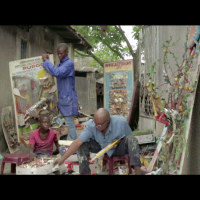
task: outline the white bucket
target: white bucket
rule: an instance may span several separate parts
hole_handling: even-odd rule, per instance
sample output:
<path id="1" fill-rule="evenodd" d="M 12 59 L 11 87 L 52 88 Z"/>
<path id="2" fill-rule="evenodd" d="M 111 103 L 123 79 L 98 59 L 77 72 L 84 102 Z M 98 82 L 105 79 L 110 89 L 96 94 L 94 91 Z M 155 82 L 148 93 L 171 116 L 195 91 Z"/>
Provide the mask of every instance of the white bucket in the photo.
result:
<path id="1" fill-rule="evenodd" d="M 118 166 L 119 175 L 128 175 L 129 173 L 128 166 L 124 165 L 119 165 L 121 166 Z"/>

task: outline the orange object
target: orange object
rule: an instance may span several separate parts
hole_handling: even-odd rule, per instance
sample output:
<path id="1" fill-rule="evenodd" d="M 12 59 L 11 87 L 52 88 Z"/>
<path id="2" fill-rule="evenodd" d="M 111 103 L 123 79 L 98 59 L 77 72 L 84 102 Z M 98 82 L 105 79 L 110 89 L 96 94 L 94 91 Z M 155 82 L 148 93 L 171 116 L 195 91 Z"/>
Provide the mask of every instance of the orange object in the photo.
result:
<path id="1" fill-rule="evenodd" d="M 25 140 L 23 135 L 21 135 L 20 138 L 20 140 L 26 148 L 29 148 L 30 144 L 29 146 L 29 140 Z"/>
<path id="2" fill-rule="evenodd" d="M 79 129 L 84 129 L 85 127 L 85 125 L 82 125 L 78 124 L 74 126 L 76 126 L 76 129 L 81 130 Z"/>

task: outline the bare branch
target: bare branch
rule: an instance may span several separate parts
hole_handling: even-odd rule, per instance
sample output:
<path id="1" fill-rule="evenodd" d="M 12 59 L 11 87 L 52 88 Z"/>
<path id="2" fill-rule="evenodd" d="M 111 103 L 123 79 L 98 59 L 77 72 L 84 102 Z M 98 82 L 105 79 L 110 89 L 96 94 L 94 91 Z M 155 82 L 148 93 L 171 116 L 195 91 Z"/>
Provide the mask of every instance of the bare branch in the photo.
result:
<path id="1" fill-rule="evenodd" d="M 123 60 L 124 60 L 124 58 L 121 54 L 121 53 L 115 50 L 108 44 L 106 44 L 110 49 L 110 50 L 114 52 Z"/>
<path id="2" fill-rule="evenodd" d="M 76 50 L 74 50 L 76 53 L 82 56 L 89 57 L 91 57 L 95 60 L 103 67 L 104 67 L 104 63 L 90 51 L 88 51 L 86 52 L 90 55 L 84 54 L 83 54 L 79 52 Z"/>
<path id="3" fill-rule="evenodd" d="M 106 42 L 102 44 L 106 45 L 111 51 L 112 51 L 118 55 L 123 61 L 124 59 L 124 58 L 121 53 L 115 50 Z M 101 42 L 101 38 L 99 35 L 98 37 Z"/>
<path id="4" fill-rule="evenodd" d="M 91 57 L 95 60 L 103 67 L 104 67 L 104 63 L 90 51 L 87 51 L 88 54 L 92 56 Z"/>
<path id="5" fill-rule="evenodd" d="M 116 25 L 115 27 L 117 31 L 119 31 L 126 42 L 129 49 L 130 53 L 134 59 L 134 53 L 131 45 L 124 33 L 124 32 L 119 24 L 118 26 Z"/>
<path id="6" fill-rule="evenodd" d="M 82 56 L 89 57 L 93 57 L 90 55 L 83 54 L 79 52 L 76 50 L 74 50 L 76 53 Z"/>

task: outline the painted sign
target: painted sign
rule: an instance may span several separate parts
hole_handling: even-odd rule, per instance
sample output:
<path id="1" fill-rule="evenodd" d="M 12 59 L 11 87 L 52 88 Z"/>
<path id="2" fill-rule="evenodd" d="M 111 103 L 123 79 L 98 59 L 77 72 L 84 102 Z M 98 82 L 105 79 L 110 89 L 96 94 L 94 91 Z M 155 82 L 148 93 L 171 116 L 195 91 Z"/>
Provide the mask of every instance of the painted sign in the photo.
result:
<path id="1" fill-rule="evenodd" d="M 133 86 L 134 82 L 133 69 L 133 60 L 125 60 L 123 61 L 118 61 L 106 63 L 104 65 L 104 108 L 105 108 L 109 111 L 111 115 L 116 115 L 124 118 L 127 120 L 128 117 L 130 112 L 131 103 L 133 95 Z"/>
<path id="2" fill-rule="evenodd" d="M 13 98 L 15 115 L 16 124 L 17 126 L 18 140 L 19 142 L 19 136 L 25 133 L 31 132 L 31 129 L 37 129 L 37 121 L 34 122 L 31 127 L 25 128 L 25 118 L 26 110 L 35 104 L 43 97 L 49 98 L 49 92 L 56 83 L 55 78 L 48 73 L 43 67 L 43 61 L 41 56 L 38 57 L 36 57 L 25 59 L 9 62 L 11 86 L 13 94 Z M 55 103 L 50 103 L 50 109 L 55 109 L 57 100 L 57 95 L 55 95 Z M 49 55 L 49 59 L 53 64 L 53 55 Z"/>

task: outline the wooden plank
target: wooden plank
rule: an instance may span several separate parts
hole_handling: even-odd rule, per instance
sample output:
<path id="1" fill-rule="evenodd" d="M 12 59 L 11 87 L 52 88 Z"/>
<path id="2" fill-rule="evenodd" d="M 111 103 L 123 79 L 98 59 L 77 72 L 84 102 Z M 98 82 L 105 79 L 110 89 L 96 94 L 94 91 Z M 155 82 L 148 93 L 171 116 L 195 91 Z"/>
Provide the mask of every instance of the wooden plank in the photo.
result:
<path id="1" fill-rule="evenodd" d="M 96 79 L 94 78 L 76 77 L 75 78 L 75 83 L 76 81 L 75 88 L 77 93 L 78 99 L 83 108 L 83 112 L 87 113 L 88 114 L 93 114 L 95 113 L 97 108 L 96 91 Z"/>
<path id="2" fill-rule="evenodd" d="M 78 103 L 79 101 L 82 107 L 83 107 L 83 111 L 86 113 L 88 113 L 89 110 L 88 105 L 88 80 L 86 78 L 82 77 L 75 77 L 75 89 L 77 93 L 78 99 Z"/>
<path id="3" fill-rule="evenodd" d="M 90 82 L 89 85 L 89 102 L 88 102 L 90 106 L 90 109 L 89 114 L 95 114 L 95 113 L 97 109 L 97 102 L 96 87 L 96 79 L 94 78 L 90 78 L 89 81 Z"/>

